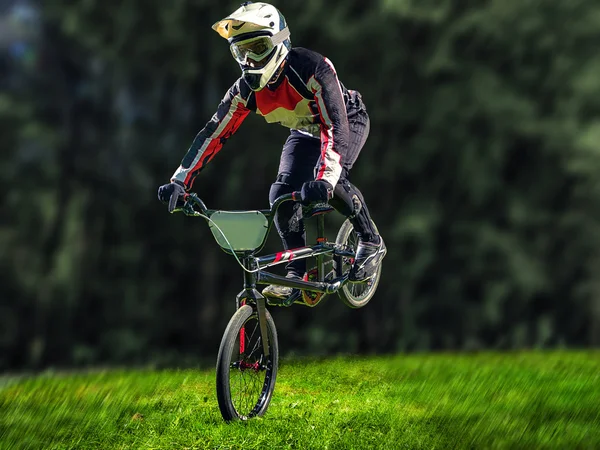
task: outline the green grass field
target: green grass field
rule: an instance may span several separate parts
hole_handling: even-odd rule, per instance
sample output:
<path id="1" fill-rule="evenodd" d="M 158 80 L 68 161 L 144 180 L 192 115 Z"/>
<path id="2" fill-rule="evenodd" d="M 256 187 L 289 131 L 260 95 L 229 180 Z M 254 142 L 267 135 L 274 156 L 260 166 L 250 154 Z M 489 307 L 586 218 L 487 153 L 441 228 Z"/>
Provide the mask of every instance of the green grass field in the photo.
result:
<path id="1" fill-rule="evenodd" d="M 273 400 L 266 416 L 244 423 L 224 424 L 215 399 L 215 370 L 141 371 L 108 370 L 83 373 L 49 373 L 27 378 L 0 378 L 0 448 L 65 449 L 125 449 L 242 448 L 246 449 L 285 448 L 351 449 L 366 448 L 399 449 L 506 448 L 600 449 L 600 352 L 565 352 L 406 355 L 366 358 L 339 358 L 317 361 L 282 361 Z"/>

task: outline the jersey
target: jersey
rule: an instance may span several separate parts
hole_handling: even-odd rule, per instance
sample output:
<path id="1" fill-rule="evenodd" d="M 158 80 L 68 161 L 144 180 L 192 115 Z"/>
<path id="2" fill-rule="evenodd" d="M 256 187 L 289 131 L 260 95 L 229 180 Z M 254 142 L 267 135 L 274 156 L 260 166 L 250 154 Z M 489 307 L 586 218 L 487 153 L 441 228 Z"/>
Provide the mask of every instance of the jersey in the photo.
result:
<path id="1" fill-rule="evenodd" d="M 330 60 L 316 52 L 303 48 L 295 47 L 290 50 L 282 72 L 275 83 L 257 91 L 252 91 L 241 77 L 230 88 L 220 103 L 216 112 L 207 124 L 197 135 L 172 178 L 181 182 L 189 189 L 198 173 L 213 159 L 229 138 L 233 135 L 250 112 L 258 113 L 269 123 L 277 123 L 321 140 L 321 155 L 315 179 L 328 181 L 334 188 L 342 171 L 343 159 L 348 145 L 349 133 L 348 117 L 349 105 L 361 100 L 357 91 L 347 90 L 339 80 L 334 67 Z"/>

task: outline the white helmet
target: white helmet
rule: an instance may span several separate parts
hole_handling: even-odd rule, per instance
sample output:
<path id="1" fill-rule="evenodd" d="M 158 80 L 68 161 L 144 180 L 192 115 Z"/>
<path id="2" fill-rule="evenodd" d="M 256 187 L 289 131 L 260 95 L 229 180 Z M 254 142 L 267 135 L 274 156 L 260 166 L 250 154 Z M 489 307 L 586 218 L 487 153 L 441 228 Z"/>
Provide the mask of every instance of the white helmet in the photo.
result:
<path id="1" fill-rule="evenodd" d="M 241 7 L 225 18 L 214 24 L 212 28 L 229 41 L 232 54 L 241 66 L 244 79 L 251 89 L 257 91 L 265 87 L 275 74 L 291 48 L 290 33 L 283 15 L 272 5 L 265 3 L 244 2 Z"/>

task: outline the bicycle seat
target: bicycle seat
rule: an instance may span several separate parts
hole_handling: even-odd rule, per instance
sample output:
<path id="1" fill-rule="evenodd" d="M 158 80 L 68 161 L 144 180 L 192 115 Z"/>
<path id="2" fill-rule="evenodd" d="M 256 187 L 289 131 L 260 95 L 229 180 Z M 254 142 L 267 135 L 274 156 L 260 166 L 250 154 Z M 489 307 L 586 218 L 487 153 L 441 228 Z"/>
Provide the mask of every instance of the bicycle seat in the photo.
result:
<path id="1" fill-rule="evenodd" d="M 316 215 L 325 214 L 335 210 L 331 205 L 326 203 L 317 203 L 312 205 L 303 207 L 303 215 L 306 219 Z"/>

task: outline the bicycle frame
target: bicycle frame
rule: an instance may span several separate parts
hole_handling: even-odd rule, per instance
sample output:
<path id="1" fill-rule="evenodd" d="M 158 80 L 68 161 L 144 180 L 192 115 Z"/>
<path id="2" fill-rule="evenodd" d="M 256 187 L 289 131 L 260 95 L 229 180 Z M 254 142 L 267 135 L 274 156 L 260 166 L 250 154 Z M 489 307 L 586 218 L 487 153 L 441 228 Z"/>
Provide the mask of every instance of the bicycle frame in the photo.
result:
<path id="1" fill-rule="evenodd" d="M 271 284 L 298 289 L 295 294 L 277 306 L 290 306 L 301 297 L 300 290 L 327 294 L 336 293 L 347 281 L 347 275 L 341 275 L 329 281 L 325 281 L 325 256 L 333 257 L 334 273 L 341 274 L 342 257 L 354 257 L 354 252 L 344 248 L 340 248 L 333 243 L 328 242 L 325 237 L 324 214 L 334 208 L 328 207 L 316 211 L 308 217 L 315 215 L 317 220 L 317 244 L 284 251 L 259 257 L 254 256 L 262 247 L 249 252 L 243 252 L 239 255 L 231 250 L 244 268 L 244 284 L 243 289 L 236 297 L 236 310 L 248 303 L 256 305 L 260 330 L 263 339 L 264 355 L 269 356 L 268 339 L 266 324 L 266 299 L 256 288 L 257 284 Z M 309 281 L 289 278 L 264 271 L 267 268 L 287 263 L 293 259 L 303 259 L 312 257 L 316 258 L 317 274 L 317 281 Z M 184 194 L 185 205 L 178 209 L 187 215 L 208 218 L 214 211 L 208 209 L 196 194 Z M 297 201 L 297 193 L 283 195 L 275 200 L 270 210 L 261 210 L 268 220 L 268 234 L 271 229 L 276 211 L 284 201 Z M 194 209 L 194 205 L 200 208 L 200 212 Z"/>
<path id="2" fill-rule="evenodd" d="M 253 210 L 235 211 L 209 210 L 194 193 L 184 194 L 174 193 L 169 199 L 169 212 L 182 211 L 187 215 L 201 217 L 206 220 L 214 238 L 222 250 L 234 257 L 243 270 L 243 288 L 236 297 L 236 309 L 223 334 L 217 357 L 216 374 L 216 391 L 219 408 L 225 421 L 244 420 L 263 415 L 268 407 L 275 387 L 280 356 L 277 328 L 268 306 L 290 306 L 295 303 L 313 307 L 320 303 L 327 294 L 336 293 L 342 302 L 351 308 L 362 308 L 372 299 L 381 274 L 379 260 L 371 277 L 356 282 L 356 288 L 349 279 L 350 266 L 355 264 L 355 253 L 360 247 L 352 221 L 348 219 L 341 225 L 333 242 L 328 242 L 325 236 L 324 213 L 334 209 L 326 204 L 312 205 L 302 211 L 303 219 L 316 216 L 317 230 L 316 244 L 283 251 L 263 256 L 256 256 L 266 243 L 279 206 L 286 201 L 298 201 L 299 191 L 279 197 L 274 201 L 269 210 Z M 289 278 L 268 272 L 268 268 L 293 261 L 310 258 L 316 260 L 316 268 L 311 267 L 303 278 Z M 263 291 L 270 297 L 266 297 L 256 289 L 258 284 L 268 284 L 293 288 L 285 290 L 287 298 L 272 299 L 274 295 L 284 296 L 276 290 L 269 292 Z M 380 255 L 385 256 L 385 248 L 382 242 Z M 179 199 L 185 201 L 180 208 Z"/>

